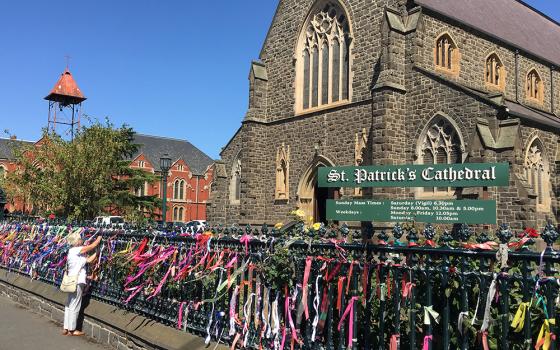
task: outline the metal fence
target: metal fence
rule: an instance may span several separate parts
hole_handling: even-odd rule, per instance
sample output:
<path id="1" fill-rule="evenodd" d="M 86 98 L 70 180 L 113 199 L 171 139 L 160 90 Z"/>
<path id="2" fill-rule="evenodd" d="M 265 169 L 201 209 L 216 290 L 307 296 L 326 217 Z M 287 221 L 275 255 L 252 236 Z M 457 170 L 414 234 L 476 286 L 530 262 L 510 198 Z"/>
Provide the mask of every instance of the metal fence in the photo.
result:
<path id="1" fill-rule="evenodd" d="M 102 234 L 104 238 L 99 251 L 101 258 L 89 268 L 92 296 L 97 299 L 213 340 L 239 347 L 266 349 L 526 349 L 530 347 L 556 349 L 558 291 L 560 284 L 557 271 L 560 255 L 552 248 L 559 235 L 551 224 L 539 232 L 530 229 L 515 233 L 504 225 L 495 232 L 476 232 L 464 224 L 451 232 L 428 225 L 421 227 L 396 225 L 391 232 L 350 232 L 347 228 L 305 227 L 300 223 L 287 230 L 260 228 L 214 228 L 208 233 L 195 236 L 78 228 L 86 237 Z M 60 282 L 67 249 L 64 237 L 71 230 L 65 226 L 12 224 L 0 225 L 0 264 L 2 268 L 56 285 Z M 543 252 L 531 251 L 535 238 L 546 241 L 547 247 Z"/>

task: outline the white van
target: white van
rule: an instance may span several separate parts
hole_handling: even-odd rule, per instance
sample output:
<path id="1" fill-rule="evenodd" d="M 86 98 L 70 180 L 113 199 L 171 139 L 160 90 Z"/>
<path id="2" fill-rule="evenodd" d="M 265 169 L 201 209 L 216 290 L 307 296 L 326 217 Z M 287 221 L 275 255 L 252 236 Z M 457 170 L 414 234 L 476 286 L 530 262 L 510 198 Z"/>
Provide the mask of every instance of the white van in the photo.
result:
<path id="1" fill-rule="evenodd" d="M 122 228 L 125 222 L 123 217 L 119 216 L 100 216 L 95 218 L 93 222 L 93 226 L 98 227 L 104 226 L 107 227 L 120 227 Z"/>

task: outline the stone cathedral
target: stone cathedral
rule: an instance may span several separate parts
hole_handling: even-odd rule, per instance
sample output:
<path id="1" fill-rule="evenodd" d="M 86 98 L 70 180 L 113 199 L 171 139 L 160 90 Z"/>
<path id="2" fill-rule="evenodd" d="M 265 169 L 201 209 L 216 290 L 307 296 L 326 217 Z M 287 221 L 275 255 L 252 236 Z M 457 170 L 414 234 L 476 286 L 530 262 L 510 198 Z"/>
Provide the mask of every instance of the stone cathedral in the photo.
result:
<path id="1" fill-rule="evenodd" d="M 250 67 L 249 107 L 240 127 L 221 153 L 221 159 L 216 163 L 208 210 L 210 223 L 255 224 L 285 222 L 289 211 L 300 208 L 317 221 L 325 221 L 327 199 L 345 198 L 458 199 L 496 199 L 498 209 L 498 223 L 507 223 L 516 228 L 541 226 L 548 220 L 558 222 L 560 150 L 560 24 L 518 0 L 280 0 L 258 59 Z M 510 182 L 508 187 L 444 188 L 327 189 L 316 186 L 317 168 L 325 166 L 407 164 L 444 164 L 462 162 L 510 162 Z"/>

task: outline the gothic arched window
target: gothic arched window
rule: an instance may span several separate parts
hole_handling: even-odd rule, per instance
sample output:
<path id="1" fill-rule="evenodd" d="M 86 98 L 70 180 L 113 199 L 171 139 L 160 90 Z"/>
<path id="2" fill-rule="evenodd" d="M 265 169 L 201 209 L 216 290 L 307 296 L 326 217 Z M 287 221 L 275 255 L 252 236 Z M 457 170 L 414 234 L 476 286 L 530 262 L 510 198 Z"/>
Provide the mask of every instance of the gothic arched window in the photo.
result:
<path id="1" fill-rule="evenodd" d="M 528 99 L 536 101 L 542 103 L 544 99 L 543 86 L 542 80 L 540 76 L 536 70 L 532 69 L 527 75 L 526 84 L 526 95 Z"/>
<path id="2" fill-rule="evenodd" d="M 485 74 L 485 82 L 490 86 L 502 89 L 505 87 L 505 70 L 504 66 L 499 58 L 497 54 L 493 53 L 488 57 L 486 61 Z"/>
<path id="3" fill-rule="evenodd" d="M 315 5 L 308 18 L 301 34 L 298 49 L 296 95 L 296 111 L 302 111 L 335 103 L 349 100 L 350 82 L 350 28 L 346 13 L 335 1 L 322 1 Z"/>
<path id="4" fill-rule="evenodd" d="M 241 195 L 241 179 L 242 173 L 241 160 L 238 156 L 233 163 L 230 184 L 230 202 L 233 204 L 239 204 Z"/>
<path id="5" fill-rule="evenodd" d="M 179 195 L 178 199 L 183 200 L 185 199 L 185 184 L 186 184 L 184 180 L 181 180 L 179 183 Z"/>
<path id="6" fill-rule="evenodd" d="M 141 197 L 142 197 L 146 196 L 147 190 L 146 191 L 148 184 L 147 186 L 147 182 L 144 183 L 144 184 L 137 188 L 135 192 L 136 196 Z"/>
<path id="7" fill-rule="evenodd" d="M 443 116 L 436 116 L 430 123 L 423 133 L 419 141 L 419 162 L 422 164 L 447 164 L 462 163 L 464 146 L 459 133 L 451 122 Z M 448 196 L 452 196 L 454 190 L 446 187 L 442 188 L 434 188 L 430 187 L 423 189 L 422 193 L 426 195 Z"/>
<path id="8" fill-rule="evenodd" d="M 436 69 L 442 70 L 449 73 L 455 74 L 459 74 L 460 58 L 460 53 L 455 43 L 449 34 L 445 33 L 438 37 L 436 44 L 434 48 L 434 61 Z"/>
<path id="9" fill-rule="evenodd" d="M 550 179 L 548 163 L 544 154 L 542 144 L 538 138 L 535 138 L 531 143 L 527 150 L 524 163 L 525 173 L 528 182 L 537 196 L 537 208 L 544 210 L 550 203 L 549 185 Z"/>
<path id="10" fill-rule="evenodd" d="M 185 184 L 186 184 L 184 180 L 182 180 L 178 179 L 174 181 L 173 188 L 173 199 L 180 200 L 184 200 L 184 194 Z"/>

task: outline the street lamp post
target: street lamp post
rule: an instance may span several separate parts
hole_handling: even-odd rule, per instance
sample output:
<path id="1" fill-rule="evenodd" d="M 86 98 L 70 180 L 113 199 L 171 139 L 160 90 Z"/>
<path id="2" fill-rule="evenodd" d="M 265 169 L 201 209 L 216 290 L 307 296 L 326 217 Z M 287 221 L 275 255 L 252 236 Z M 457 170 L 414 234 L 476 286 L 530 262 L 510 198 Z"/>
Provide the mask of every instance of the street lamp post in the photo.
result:
<path id="1" fill-rule="evenodd" d="M 162 177 L 163 188 L 162 197 L 162 221 L 164 228 L 166 224 L 166 212 L 167 190 L 167 182 L 168 172 L 171 167 L 171 159 L 167 153 L 160 158 L 160 166 Z"/>

